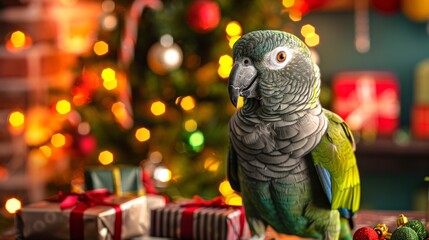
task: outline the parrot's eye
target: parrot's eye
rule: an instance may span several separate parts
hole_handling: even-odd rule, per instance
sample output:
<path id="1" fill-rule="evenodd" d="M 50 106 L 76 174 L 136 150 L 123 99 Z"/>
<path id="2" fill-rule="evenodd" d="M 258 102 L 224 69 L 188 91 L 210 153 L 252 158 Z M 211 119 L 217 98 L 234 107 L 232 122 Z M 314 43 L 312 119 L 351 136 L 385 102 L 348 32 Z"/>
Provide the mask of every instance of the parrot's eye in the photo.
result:
<path id="1" fill-rule="evenodd" d="M 279 53 L 278 51 L 276 58 L 279 63 L 280 61 L 280 63 L 285 61 L 286 59 L 286 52 L 284 51 L 280 51 Z"/>
<path id="2" fill-rule="evenodd" d="M 291 60 L 293 57 L 293 52 L 285 46 L 281 46 L 276 48 L 271 51 L 266 53 L 264 56 L 264 65 L 270 69 L 276 70 L 284 68 Z"/>

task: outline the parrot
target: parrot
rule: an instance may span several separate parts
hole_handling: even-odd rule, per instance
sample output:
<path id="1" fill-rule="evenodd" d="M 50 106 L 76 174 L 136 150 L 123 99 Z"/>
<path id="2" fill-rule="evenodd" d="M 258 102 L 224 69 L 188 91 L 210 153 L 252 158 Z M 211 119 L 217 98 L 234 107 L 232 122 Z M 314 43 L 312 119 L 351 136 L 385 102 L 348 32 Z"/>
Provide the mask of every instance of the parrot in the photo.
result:
<path id="1" fill-rule="evenodd" d="M 319 98 L 321 87 L 321 73 L 308 47 L 294 34 L 277 30 L 256 30 L 245 34 L 237 40 L 232 49 L 233 64 L 228 79 L 228 93 L 232 104 L 236 107 L 241 97 L 243 104 L 232 115 L 228 123 L 229 143 L 226 165 L 226 177 L 233 189 L 241 195 L 245 214 L 252 235 L 251 239 L 264 239 L 268 225 L 278 233 L 316 239 L 352 239 L 353 219 L 359 209 L 361 193 L 360 179 L 355 152 L 356 146 L 352 131 L 344 120 L 333 112 L 322 107 Z"/>

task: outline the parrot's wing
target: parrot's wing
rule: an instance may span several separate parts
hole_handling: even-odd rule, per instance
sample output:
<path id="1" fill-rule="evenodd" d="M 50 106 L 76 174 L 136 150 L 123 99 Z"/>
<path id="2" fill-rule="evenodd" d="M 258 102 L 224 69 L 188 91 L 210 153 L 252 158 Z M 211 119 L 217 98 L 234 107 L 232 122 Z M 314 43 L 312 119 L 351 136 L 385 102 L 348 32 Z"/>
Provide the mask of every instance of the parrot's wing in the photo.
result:
<path id="1" fill-rule="evenodd" d="M 351 131 L 345 122 L 337 115 L 327 110 L 324 110 L 329 123 L 327 131 L 318 145 L 311 154 L 322 185 L 328 198 L 331 202 L 332 209 L 347 209 L 353 213 L 358 210 L 360 202 L 360 179 L 356 159 L 354 154 L 355 144 Z"/>
<path id="2" fill-rule="evenodd" d="M 237 157 L 236 153 L 231 144 L 230 145 L 228 150 L 227 163 L 227 177 L 230 184 L 232 188 L 233 189 L 238 192 L 240 192 L 240 186 L 238 176 L 238 166 Z"/>

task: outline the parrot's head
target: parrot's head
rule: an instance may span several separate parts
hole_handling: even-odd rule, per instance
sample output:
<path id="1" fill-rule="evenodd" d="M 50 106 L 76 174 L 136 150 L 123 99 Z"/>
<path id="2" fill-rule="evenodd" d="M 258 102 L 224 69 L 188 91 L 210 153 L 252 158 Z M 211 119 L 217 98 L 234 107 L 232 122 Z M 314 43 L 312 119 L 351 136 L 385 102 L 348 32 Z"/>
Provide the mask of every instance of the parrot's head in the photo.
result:
<path id="1" fill-rule="evenodd" d="M 231 71 L 228 81 L 230 99 L 234 106 L 237 106 L 238 97 L 241 96 L 247 99 L 253 98 L 259 100 L 262 107 L 271 112 L 276 112 L 287 109 L 290 106 L 298 106 L 311 108 L 318 99 L 320 88 L 320 78 L 319 69 L 312 59 L 310 51 L 303 42 L 293 35 L 282 31 L 266 30 L 261 30 L 248 33 L 242 36 L 235 44 L 233 48 L 233 53 L 234 65 Z"/>

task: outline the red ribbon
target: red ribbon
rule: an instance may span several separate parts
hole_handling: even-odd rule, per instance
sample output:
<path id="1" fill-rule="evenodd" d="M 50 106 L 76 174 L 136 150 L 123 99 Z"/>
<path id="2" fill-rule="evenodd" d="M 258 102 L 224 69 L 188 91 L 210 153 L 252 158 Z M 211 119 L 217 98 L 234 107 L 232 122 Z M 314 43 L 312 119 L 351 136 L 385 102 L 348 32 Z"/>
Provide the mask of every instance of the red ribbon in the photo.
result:
<path id="1" fill-rule="evenodd" d="M 69 221 L 70 227 L 70 238 L 74 240 L 80 239 L 84 239 L 84 223 L 83 216 L 86 209 L 96 206 L 109 206 L 114 208 L 115 212 L 115 220 L 113 236 L 114 240 L 121 240 L 122 216 L 122 212 L 119 205 L 106 202 L 106 198 L 112 195 L 108 190 L 104 189 L 98 189 L 96 190 L 92 190 L 82 194 L 74 193 L 67 193 L 59 192 L 57 199 L 54 199 L 54 201 L 59 201 L 61 210 L 73 208 L 71 212 Z"/>
<path id="2" fill-rule="evenodd" d="M 204 200 L 198 196 L 194 196 L 194 200 L 191 202 L 184 203 L 179 206 L 186 208 L 182 213 L 181 224 L 181 238 L 188 239 L 193 238 L 193 215 L 196 210 L 204 207 L 221 208 L 232 208 L 236 209 L 240 211 L 240 229 L 238 237 L 241 238 L 243 234 L 244 230 L 245 220 L 245 214 L 243 206 L 238 206 L 230 205 L 224 202 L 224 201 L 221 197 L 217 197 L 212 200 Z"/>

